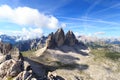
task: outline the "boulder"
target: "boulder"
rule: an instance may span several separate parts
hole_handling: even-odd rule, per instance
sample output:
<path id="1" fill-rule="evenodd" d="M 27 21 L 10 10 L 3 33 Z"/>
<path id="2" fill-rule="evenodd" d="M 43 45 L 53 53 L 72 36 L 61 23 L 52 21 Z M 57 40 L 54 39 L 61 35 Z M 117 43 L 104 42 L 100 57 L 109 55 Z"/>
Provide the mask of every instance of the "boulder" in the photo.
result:
<path id="1" fill-rule="evenodd" d="M 0 77 L 2 78 L 7 75 L 8 72 L 10 68 L 14 63 L 14 60 L 10 59 L 11 60 L 8 60 L 0 64 Z"/>
<path id="2" fill-rule="evenodd" d="M 8 54 L 11 49 L 12 49 L 12 45 L 8 43 L 4 43 L 0 42 L 0 53 L 7 54 Z"/>
<path id="3" fill-rule="evenodd" d="M 10 60 L 6 60 L 6 61 L 0 64 L 0 77 L 2 78 L 6 76 L 14 77 L 15 76 L 19 74 L 22 70 L 22 65 L 21 67 L 22 63 L 21 61 L 17 61 L 17 63 L 15 60 L 11 59 Z"/>
<path id="4" fill-rule="evenodd" d="M 7 76 L 15 77 L 16 76 L 23 70 L 22 61 L 15 61 L 13 64 L 13 66 L 12 64 L 7 74 Z"/>
<path id="5" fill-rule="evenodd" d="M 17 61 L 21 59 L 23 59 L 22 55 L 19 51 L 18 48 L 15 48 L 11 49 L 11 51 L 8 51 L 10 52 L 6 54 L 0 53 L 0 63 L 1 63 L 7 60 L 12 59 L 13 59 Z"/>
<path id="6" fill-rule="evenodd" d="M 64 32 L 62 28 L 58 29 L 55 33 L 55 37 L 54 35 L 55 39 L 55 42 L 58 47 L 63 45 L 64 43 L 65 37 Z"/>
<path id="7" fill-rule="evenodd" d="M 21 53 L 20 53 L 18 48 L 13 48 L 12 50 L 11 48 L 10 54 L 12 59 L 17 60 L 15 61 L 22 59 L 23 59 L 23 57 Z"/>
<path id="8" fill-rule="evenodd" d="M 24 72 L 19 73 L 19 75 L 12 80 L 32 80 L 32 74 L 31 73 L 27 71 L 22 71 Z"/>
<path id="9" fill-rule="evenodd" d="M 0 65 L 3 61 L 4 62 L 7 60 L 11 59 L 11 56 L 9 55 L 3 55 L 1 52 L 0 54 Z"/>
<path id="10" fill-rule="evenodd" d="M 60 76 L 58 76 L 56 72 L 48 72 L 47 79 L 48 80 L 66 80 Z"/>
<path id="11" fill-rule="evenodd" d="M 47 80 L 54 80 L 57 75 L 55 72 L 48 72 L 47 78 L 49 79 Z"/>
<path id="12" fill-rule="evenodd" d="M 32 70 L 32 69 L 30 65 L 27 61 L 25 61 L 23 62 L 24 66 L 24 71 L 27 71 Z"/>

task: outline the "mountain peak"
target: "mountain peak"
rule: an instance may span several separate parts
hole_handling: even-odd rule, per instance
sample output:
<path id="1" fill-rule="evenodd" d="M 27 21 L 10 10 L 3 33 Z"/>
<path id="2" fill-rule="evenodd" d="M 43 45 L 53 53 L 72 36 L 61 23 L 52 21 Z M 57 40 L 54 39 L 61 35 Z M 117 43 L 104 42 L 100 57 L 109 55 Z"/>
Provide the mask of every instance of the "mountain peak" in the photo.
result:
<path id="1" fill-rule="evenodd" d="M 56 34 L 53 33 L 52 35 L 50 34 L 46 42 L 46 47 L 49 48 L 59 47 L 64 45 L 73 46 L 75 45 L 77 40 L 73 32 L 69 30 L 65 36 L 64 31 L 61 27 L 60 29 L 59 29 L 54 33 Z"/>

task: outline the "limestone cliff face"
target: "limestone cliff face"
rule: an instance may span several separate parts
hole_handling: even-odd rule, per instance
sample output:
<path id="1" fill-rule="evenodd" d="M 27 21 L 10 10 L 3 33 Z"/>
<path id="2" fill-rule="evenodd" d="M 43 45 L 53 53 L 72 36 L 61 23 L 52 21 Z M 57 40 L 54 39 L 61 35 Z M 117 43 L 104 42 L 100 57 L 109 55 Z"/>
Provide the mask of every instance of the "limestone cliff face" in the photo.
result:
<path id="1" fill-rule="evenodd" d="M 52 48 L 59 47 L 64 45 L 73 46 L 76 44 L 77 40 L 73 32 L 72 31 L 68 31 L 66 35 L 64 33 L 63 29 L 62 28 L 58 29 L 55 33 L 56 34 L 52 33 L 48 36 L 48 38 L 46 42 L 46 47 L 48 48 Z"/>
<path id="2" fill-rule="evenodd" d="M 48 39 L 46 41 L 46 47 L 49 48 L 54 48 L 56 46 L 55 41 L 54 34 L 52 32 L 50 35 L 49 33 Z"/>
<path id="3" fill-rule="evenodd" d="M 58 47 L 64 45 L 65 37 L 64 32 L 62 28 L 61 28 L 57 30 L 54 37 L 55 37 L 55 42 Z"/>
<path id="4" fill-rule="evenodd" d="M 65 37 L 65 44 L 71 46 L 75 45 L 77 40 L 76 39 L 76 38 L 73 32 L 72 31 L 68 31 Z"/>

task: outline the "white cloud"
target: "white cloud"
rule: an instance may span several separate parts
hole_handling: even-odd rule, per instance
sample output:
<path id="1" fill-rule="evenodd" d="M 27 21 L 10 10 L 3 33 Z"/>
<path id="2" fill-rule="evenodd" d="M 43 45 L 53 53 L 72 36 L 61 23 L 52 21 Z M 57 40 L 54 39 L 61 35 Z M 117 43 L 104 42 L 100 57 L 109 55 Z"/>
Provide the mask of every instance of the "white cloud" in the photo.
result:
<path id="1" fill-rule="evenodd" d="M 17 35 L 13 35 L 15 36 L 19 36 L 21 37 L 17 39 L 17 41 L 22 40 L 34 39 L 39 37 L 40 38 L 41 37 L 43 33 L 41 28 L 34 28 L 36 29 L 28 28 L 30 29 L 23 28 L 22 31 L 16 31 L 12 33 Z"/>
<path id="2" fill-rule="evenodd" d="M 0 32 L 0 35 L 4 33 L 2 32 Z"/>
<path id="3" fill-rule="evenodd" d="M 35 29 L 31 28 L 21 28 L 23 29 L 18 31 L 6 30 L 0 30 L 0 34 L 6 34 L 10 36 L 17 36 L 18 38 L 17 41 L 21 40 L 25 40 L 32 39 L 39 38 L 43 36 L 43 34 L 42 36 L 43 32 L 41 28 L 33 28 Z M 4 33 L 5 32 L 7 33 Z M 18 37 L 18 36 L 19 36 L 20 37 Z"/>
<path id="4" fill-rule="evenodd" d="M 74 32 L 75 36 L 77 37 L 83 34 L 83 33 L 78 32 Z"/>
<path id="5" fill-rule="evenodd" d="M 104 35 L 106 33 L 104 32 L 97 32 L 93 34 L 97 35 Z"/>
<path id="6" fill-rule="evenodd" d="M 62 28 L 65 28 L 66 26 L 65 22 L 64 24 L 63 22 L 61 25 Z"/>
<path id="7" fill-rule="evenodd" d="M 17 35 L 21 36 L 18 40 L 24 39 L 23 40 L 31 39 L 39 37 L 41 37 L 43 33 L 43 28 L 52 29 L 57 29 L 59 27 L 65 27 L 67 26 L 63 23 L 60 23 L 57 18 L 51 15 L 46 15 L 40 12 L 36 9 L 31 8 L 27 7 L 23 7 L 11 8 L 11 7 L 7 5 L 4 5 L 0 6 L 0 22 L 5 21 L 3 22 L 8 22 L 13 23 L 21 26 L 14 26 L 14 27 L 18 28 L 16 27 L 24 26 L 20 28 L 23 30 L 13 31 L 15 30 L 0 30 L 0 34 L 4 33 L 10 35 L 17 36 Z M 12 28 L 13 26 L 9 25 L 9 29 L 10 27 Z M 18 29 L 20 29 L 19 27 Z"/>
<path id="8" fill-rule="evenodd" d="M 32 26 L 40 28 L 45 27 L 52 29 L 55 29 L 59 27 L 60 25 L 61 27 L 61 25 L 58 20 L 58 19 L 51 15 L 46 15 L 40 12 L 36 9 L 31 8 L 27 7 L 23 7 L 11 8 L 11 7 L 7 5 L 3 5 L 1 6 L 0 7 L 0 19 L 10 21 L 10 22 L 24 26 Z"/>

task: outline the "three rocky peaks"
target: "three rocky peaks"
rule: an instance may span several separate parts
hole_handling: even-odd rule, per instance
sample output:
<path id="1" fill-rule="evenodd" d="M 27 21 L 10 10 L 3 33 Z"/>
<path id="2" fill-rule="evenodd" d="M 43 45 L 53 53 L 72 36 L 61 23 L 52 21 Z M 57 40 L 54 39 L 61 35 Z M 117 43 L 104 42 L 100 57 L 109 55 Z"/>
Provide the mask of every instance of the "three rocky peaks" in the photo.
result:
<path id="1" fill-rule="evenodd" d="M 73 32 L 69 30 L 66 34 L 66 36 L 62 28 L 61 28 L 59 29 L 54 33 L 52 31 L 51 35 L 50 33 L 47 40 L 46 41 L 46 47 L 48 48 L 52 48 L 59 47 L 64 45 L 73 46 L 78 43 L 78 41 L 75 36 Z"/>

